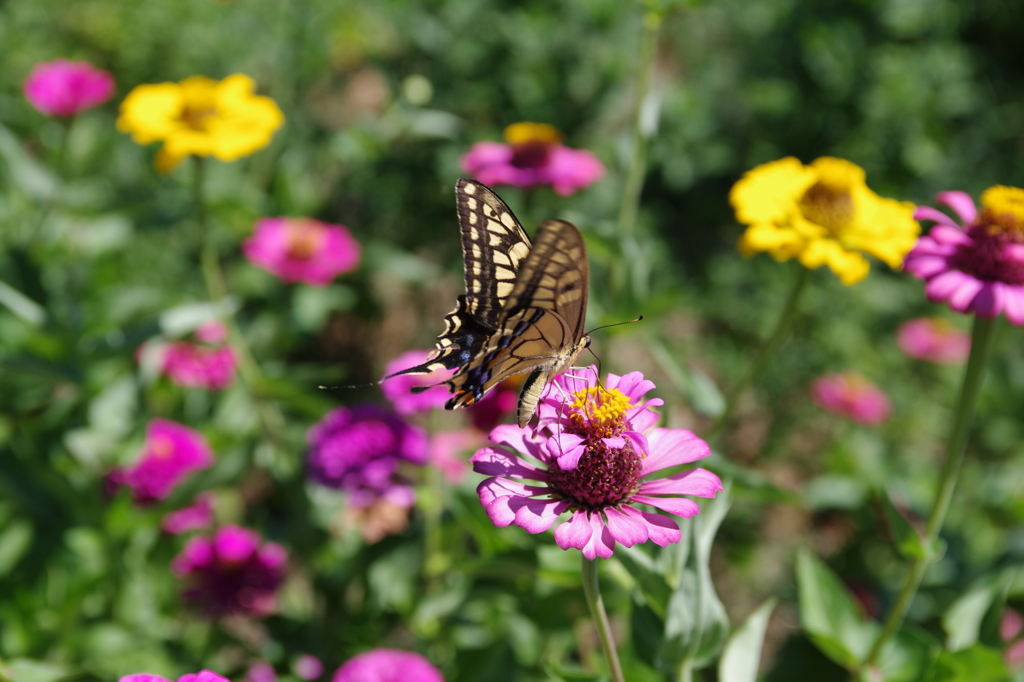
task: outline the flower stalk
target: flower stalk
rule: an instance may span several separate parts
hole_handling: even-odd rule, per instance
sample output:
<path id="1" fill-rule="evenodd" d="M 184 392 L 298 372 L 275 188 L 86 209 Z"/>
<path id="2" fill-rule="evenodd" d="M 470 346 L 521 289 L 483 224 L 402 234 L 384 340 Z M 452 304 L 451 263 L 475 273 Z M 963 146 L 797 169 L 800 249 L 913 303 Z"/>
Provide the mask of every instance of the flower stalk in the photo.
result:
<path id="1" fill-rule="evenodd" d="M 711 425 L 705 435 L 708 442 L 712 441 L 729 422 L 737 405 L 739 398 L 761 371 L 788 332 L 796 315 L 802 295 L 809 277 L 810 270 L 800 266 L 782 312 L 771 334 L 762 346 L 746 373 L 727 395 L 725 408 L 721 414 Z"/>
<path id="2" fill-rule="evenodd" d="M 653 130 L 648 130 L 645 124 L 645 107 L 650 97 L 658 43 L 663 17 L 658 11 L 648 10 L 644 16 L 640 47 L 640 61 L 636 94 L 633 104 L 631 150 L 623 188 L 622 201 L 618 218 L 618 229 L 625 258 L 615 261 L 619 270 L 612 279 L 620 288 L 628 274 L 634 295 L 638 298 L 644 298 L 646 294 L 646 283 L 641 276 L 641 270 L 634 265 L 641 262 L 640 247 L 636 237 L 636 223 L 646 169 L 647 141 Z M 623 272 L 620 268 L 627 268 L 633 272 Z"/>
<path id="3" fill-rule="evenodd" d="M 611 676 L 612 682 L 625 682 L 608 619 L 600 592 L 598 580 L 598 561 L 582 557 L 582 581 L 584 593 L 586 599 L 599 636 Z"/>
<path id="4" fill-rule="evenodd" d="M 932 508 L 928 516 L 923 542 L 929 551 L 914 560 L 903 587 L 880 632 L 863 664 L 862 669 L 875 665 L 886 643 L 894 636 L 901 626 L 912 601 L 919 587 L 927 566 L 936 558 L 933 551 L 950 505 L 964 459 L 969 428 L 973 418 L 988 359 L 992 349 L 996 319 L 976 316 L 972 330 L 971 349 L 960 392 L 946 449 L 945 460 Z"/>

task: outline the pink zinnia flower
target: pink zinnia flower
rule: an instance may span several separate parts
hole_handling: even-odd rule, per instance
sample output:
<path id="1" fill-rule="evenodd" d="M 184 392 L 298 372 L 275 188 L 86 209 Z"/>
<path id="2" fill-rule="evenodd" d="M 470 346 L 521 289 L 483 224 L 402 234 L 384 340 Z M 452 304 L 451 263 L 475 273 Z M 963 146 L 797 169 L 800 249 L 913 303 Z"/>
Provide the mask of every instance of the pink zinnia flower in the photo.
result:
<path id="1" fill-rule="evenodd" d="M 117 476 L 117 480 L 130 488 L 135 501 L 145 503 L 165 499 L 177 485 L 193 472 L 210 467 L 214 460 L 212 451 L 204 438 L 199 432 L 172 421 L 156 418 L 151 420 L 147 426 L 145 445 L 139 460 L 130 468 Z"/>
<path id="2" fill-rule="evenodd" d="M 223 389 L 233 381 L 237 365 L 237 357 L 233 349 L 227 346 L 211 347 L 180 341 L 169 343 L 163 350 L 162 373 L 169 377 L 176 385 L 184 387 L 197 387 L 212 391 Z"/>
<path id="3" fill-rule="evenodd" d="M 422 656 L 413 652 L 382 648 L 378 648 L 358 655 L 350 659 L 335 672 L 331 682 L 445 682 L 440 672 Z"/>
<path id="4" fill-rule="evenodd" d="M 24 94 L 31 104 L 40 112 L 49 116 L 72 117 L 85 110 L 93 108 L 109 100 L 114 94 L 114 79 L 108 71 L 97 69 L 87 62 L 58 59 L 51 62 L 36 64 L 23 87 Z"/>
<path id="5" fill-rule="evenodd" d="M 910 357 L 925 360 L 939 364 L 961 364 L 966 361 L 970 351 L 970 334 L 953 326 L 949 321 L 939 317 L 930 317 L 911 320 L 901 325 L 897 332 L 897 343 L 901 350 Z"/>
<path id="6" fill-rule="evenodd" d="M 164 531 L 176 535 L 182 534 L 190 531 L 206 529 L 213 525 L 213 495 L 207 491 L 198 495 L 193 505 L 178 510 L 167 514 L 163 517 L 161 525 Z"/>
<path id="7" fill-rule="evenodd" d="M 321 661 L 318 657 L 309 654 L 305 654 L 298 657 L 294 665 L 294 670 L 297 676 L 305 680 L 315 680 L 320 678 L 323 673 L 323 665 Z"/>
<path id="8" fill-rule="evenodd" d="M 230 682 L 227 679 L 209 670 L 202 670 L 198 673 L 191 673 L 183 675 L 178 678 L 177 682 Z M 158 675 L 145 673 L 124 676 L 120 678 L 119 682 L 172 682 Z"/>
<path id="9" fill-rule="evenodd" d="M 484 447 L 472 457 L 475 472 L 492 475 L 478 486 L 479 497 L 493 523 L 501 528 L 513 523 L 534 534 L 550 529 L 563 513 L 570 518 L 556 528 L 554 537 L 561 549 L 578 548 L 587 559 L 611 557 L 616 541 L 626 547 L 650 540 L 661 546 L 680 541 L 681 533 L 675 521 L 661 514 L 643 510 L 639 505 L 648 505 L 677 516 L 690 517 L 699 512 L 699 505 L 681 495 L 712 497 L 723 487 L 717 475 L 702 469 L 693 469 L 665 478 L 645 480 L 652 473 L 709 456 L 710 447 L 688 430 L 653 428 L 659 417 L 649 407 L 663 404 L 661 400 L 643 398 L 655 385 L 636 371 L 620 377 L 610 373 L 604 385 L 599 384 L 595 367 L 572 370 L 576 379 L 564 374 L 546 387 L 537 411 L 538 425 L 525 428 L 508 425 L 497 426 L 490 434 L 490 440 L 504 447 Z"/>
<path id="10" fill-rule="evenodd" d="M 214 617 L 229 614 L 263 617 L 273 612 L 276 606 L 276 591 L 283 580 L 287 561 L 284 549 L 275 543 L 260 544 L 261 538 L 257 532 L 232 525 L 221 527 L 212 538 L 203 536 L 191 538 L 180 553 L 172 560 L 171 571 L 176 577 L 187 581 L 188 585 L 182 597 L 195 604 L 206 616 Z"/>
<path id="11" fill-rule="evenodd" d="M 455 370 L 440 369 L 425 375 L 403 375 L 388 379 L 381 384 L 382 391 L 387 399 L 391 402 L 397 413 L 404 416 L 437 408 L 442 408 L 448 399 L 448 388 L 442 385 L 434 387 L 420 393 L 412 393 L 411 388 L 419 386 L 427 386 L 436 384 L 449 378 L 454 374 Z M 432 353 L 423 350 L 412 350 L 404 353 L 386 364 L 384 374 L 387 376 L 424 363 Z"/>
<path id="12" fill-rule="evenodd" d="M 288 282 L 301 282 L 317 286 L 326 286 L 338 275 L 355 269 L 359 263 L 361 247 L 345 226 L 329 224 L 307 218 L 281 218 L 263 218 L 257 221 L 254 234 L 243 243 L 242 249 L 247 258 L 255 265 L 268 271 Z"/>
<path id="13" fill-rule="evenodd" d="M 946 301 L 952 309 L 962 313 L 974 313 L 981 317 L 993 318 L 1004 312 L 1013 325 L 1024 326 L 1024 189 L 995 185 L 982 194 L 982 210 L 979 214 L 970 196 L 958 190 L 937 194 L 937 202 L 951 208 L 963 222 L 959 227 L 946 213 L 930 207 L 919 207 L 914 214 L 915 219 L 935 221 L 928 235 L 920 238 L 905 260 L 904 266 L 907 271 L 927 282 L 926 295 L 934 302 Z"/>
<path id="14" fill-rule="evenodd" d="M 413 505 L 415 498 L 414 490 L 397 474 L 402 461 L 422 466 L 427 460 L 427 448 L 426 437 L 422 430 L 406 423 L 388 409 L 372 404 L 364 404 L 350 408 L 341 407 L 330 412 L 307 432 L 307 440 L 311 447 L 307 462 L 308 475 L 315 481 L 325 486 L 344 490 L 349 493 L 351 505 L 358 507 L 366 507 L 383 498 L 395 505 L 407 508 Z"/>
<path id="15" fill-rule="evenodd" d="M 811 388 L 811 395 L 814 402 L 825 410 L 841 415 L 866 426 L 877 426 L 887 419 L 891 412 L 891 404 L 885 393 L 857 372 L 849 371 L 824 375 L 815 380 Z"/>
<path id="16" fill-rule="evenodd" d="M 506 143 L 484 141 L 474 144 L 461 159 L 462 170 L 485 185 L 510 185 L 529 188 L 539 185 L 551 185 L 558 194 L 566 196 L 599 180 L 604 175 L 604 167 L 594 154 L 586 150 L 571 149 L 562 145 L 560 133 L 551 125 L 526 122 L 509 125 L 504 132 Z"/>

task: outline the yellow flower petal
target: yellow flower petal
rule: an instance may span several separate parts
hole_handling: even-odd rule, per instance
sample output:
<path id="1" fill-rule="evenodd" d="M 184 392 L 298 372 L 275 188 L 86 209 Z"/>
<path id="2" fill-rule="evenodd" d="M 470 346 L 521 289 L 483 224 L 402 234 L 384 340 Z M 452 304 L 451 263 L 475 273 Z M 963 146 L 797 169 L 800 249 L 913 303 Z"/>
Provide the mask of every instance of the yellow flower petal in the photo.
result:
<path id="1" fill-rule="evenodd" d="M 845 250 L 836 240 L 827 239 L 813 240 L 800 255 L 800 262 L 809 269 L 813 269 L 826 265 L 838 276 L 844 285 L 849 286 L 862 280 L 867 276 L 870 267 L 868 262 L 860 253 Z"/>
<path id="2" fill-rule="evenodd" d="M 735 210 L 738 221 L 745 224 L 783 220 L 795 211 L 795 203 L 804 192 L 816 181 L 817 177 L 813 170 L 804 166 L 794 156 L 782 159 L 759 166 L 746 173 L 732 188 L 729 199 Z"/>
<path id="3" fill-rule="evenodd" d="M 137 144 L 145 145 L 163 139 L 181 124 L 178 121 L 183 105 L 181 89 L 177 84 L 170 83 L 140 85 L 133 89 L 121 104 L 120 111 L 116 124 L 120 131 L 130 133 Z"/>

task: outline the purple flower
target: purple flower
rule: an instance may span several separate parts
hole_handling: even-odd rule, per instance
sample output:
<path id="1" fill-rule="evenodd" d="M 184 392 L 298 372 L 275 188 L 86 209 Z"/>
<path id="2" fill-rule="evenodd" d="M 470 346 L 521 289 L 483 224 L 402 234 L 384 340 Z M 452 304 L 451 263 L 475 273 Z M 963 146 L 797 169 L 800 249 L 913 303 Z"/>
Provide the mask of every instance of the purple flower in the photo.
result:
<path id="1" fill-rule="evenodd" d="M 257 221 L 254 234 L 243 243 L 242 249 L 247 258 L 255 265 L 276 275 L 287 282 L 302 282 L 316 286 L 324 286 L 330 283 L 337 275 L 354 270 L 359 264 L 361 248 L 345 226 L 330 224 L 307 218 L 280 218 L 263 218 Z"/>
<path id="2" fill-rule="evenodd" d="M 957 191 L 944 192 L 937 195 L 937 202 L 951 208 L 963 222 L 959 226 L 946 214 L 932 207 L 919 207 L 913 216 L 918 220 L 930 220 L 936 223 L 927 236 L 921 237 L 906 258 L 904 266 L 907 271 L 927 282 L 926 295 L 934 302 L 946 301 L 955 312 L 974 313 L 983 318 L 993 318 L 1004 312 L 1012 324 L 1024 327 L 1024 189 L 995 185 L 982 194 L 983 210 L 979 213 L 970 195 Z"/>
<path id="3" fill-rule="evenodd" d="M 31 104 L 40 112 L 48 116 L 71 117 L 85 110 L 93 108 L 109 100 L 114 94 L 114 81 L 110 73 L 104 70 L 97 69 L 87 62 L 57 59 L 51 62 L 36 64 L 23 87 L 24 94 Z"/>
<path id="4" fill-rule="evenodd" d="M 272 665 L 264 661 L 259 661 L 251 666 L 248 671 L 245 678 L 247 682 L 276 682 L 278 678 L 276 671 Z"/>
<path id="5" fill-rule="evenodd" d="M 167 514 L 162 519 L 162 529 L 171 534 L 177 535 L 196 530 L 206 529 L 213 525 L 213 495 L 207 491 L 198 495 L 193 505 Z"/>
<path id="6" fill-rule="evenodd" d="M 182 597 L 194 604 L 207 616 L 214 617 L 230 614 L 263 617 L 273 612 L 276 606 L 276 591 L 283 579 L 286 569 L 287 559 L 284 549 L 275 543 L 260 544 L 261 538 L 257 532 L 232 525 L 221 527 L 212 538 L 203 536 L 191 538 L 180 553 L 172 561 L 171 572 L 188 583 Z"/>
<path id="7" fill-rule="evenodd" d="M 404 416 L 443 407 L 448 398 L 448 389 L 443 385 L 432 388 L 418 394 L 410 392 L 413 387 L 437 384 L 449 378 L 454 374 L 454 370 L 441 369 L 425 375 L 403 375 L 389 379 L 381 384 L 382 391 L 387 399 L 391 402 L 397 413 Z M 420 364 L 424 363 L 431 354 L 429 351 L 412 350 L 402 354 L 385 365 L 384 375 L 388 376 Z"/>
<path id="8" fill-rule="evenodd" d="M 227 679 L 209 670 L 202 670 L 198 673 L 191 673 L 183 675 L 178 678 L 177 682 L 230 682 Z M 172 682 L 158 675 L 143 673 L 122 676 L 118 682 Z"/>
<path id="9" fill-rule="evenodd" d="M 335 672 L 331 682 L 445 682 L 440 672 L 422 656 L 413 652 L 382 648 L 378 648 L 356 656 L 350 659 Z"/>
<path id="10" fill-rule="evenodd" d="M 201 433 L 172 421 L 156 418 L 150 421 L 147 427 L 145 446 L 142 454 L 136 464 L 118 476 L 117 480 L 131 488 L 134 499 L 143 504 L 165 499 L 179 483 L 192 473 L 211 466 L 214 460 L 212 452 Z"/>
<path id="11" fill-rule="evenodd" d="M 311 447 L 307 463 L 309 476 L 315 481 L 325 486 L 344 490 L 350 494 L 351 504 L 357 507 L 367 507 L 382 498 L 396 505 L 408 508 L 412 506 L 415 497 L 412 489 L 398 474 L 399 465 L 404 461 L 423 466 L 427 460 L 427 442 L 423 431 L 406 423 L 386 408 L 371 404 L 364 404 L 351 408 L 337 408 L 329 413 L 307 433 L 307 440 Z"/>
<path id="12" fill-rule="evenodd" d="M 534 534 L 550 529 L 565 512 L 570 518 L 556 528 L 554 538 L 561 549 L 580 548 L 587 559 L 611 557 L 616 542 L 628 547 L 650 540 L 661 546 L 681 540 L 677 523 L 663 515 L 643 510 L 639 505 L 648 505 L 678 516 L 689 517 L 699 513 L 699 505 L 681 495 L 712 497 L 723 487 L 717 475 L 702 469 L 693 469 L 665 478 L 644 480 L 649 474 L 709 456 L 709 445 L 687 430 L 653 428 L 659 417 L 649 408 L 663 403 L 660 399 L 642 400 L 655 385 L 636 371 L 621 377 L 610 373 L 604 385 L 599 384 L 595 368 L 573 369 L 574 377 L 563 375 L 547 386 L 537 410 L 539 424 L 524 429 L 509 425 L 496 426 L 489 439 L 503 447 L 484 447 L 472 457 L 475 472 L 492 475 L 476 488 L 492 523 L 503 528 L 513 523 Z"/>
<path id="13" fill-rule="evenodd" d="M 594 154 L 586 150 L 571 149 L 562 145 L 560 133 L 551 125 L 528 122 L 520 122 L 507 127 L 504 132 L 506 144 L 487 141 L 475 143 L 461 159 L 462 170 L 486 185 L 510 185 L 527 188 L 539 185 L 551 185 L 558 194 L 566 196 L 599 180 L 604 175 L 604 167 Z"/>

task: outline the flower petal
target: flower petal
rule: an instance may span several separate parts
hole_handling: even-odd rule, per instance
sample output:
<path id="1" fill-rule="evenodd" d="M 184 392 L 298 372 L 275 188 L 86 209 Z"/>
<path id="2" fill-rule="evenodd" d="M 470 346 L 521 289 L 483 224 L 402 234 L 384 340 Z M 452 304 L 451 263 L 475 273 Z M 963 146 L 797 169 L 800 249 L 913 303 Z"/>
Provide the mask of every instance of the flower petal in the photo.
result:
<path id="1" fill-rule="evenodd" d="M 572 470 L 576 468 L 581 457 L 586 451 L 585 439 L 578 435 L 558 432 L 546 441 L 545 448 L 552 459 L 556 459 L 560 468 L 564 470 Z"/>
<path id="2" fill-rule="evenodd" d="M 557 527 L 554 534 L 556 542 L 563 550 L 571 548 L 582 549 L 586 546 L 594 532 L 585 511 L 579 509 L 568 520 Z"/>
<path id="3" fill-rule="evenodd" d="M 948 191 L 937 194 L 936 199 L 937 202 L 948 206 L 960 217 L 963 223 L 969 223 L 974 221 L 977 216 L 977 209 L 975 204 L 971 197 L 967 193 L 960 191 Z"/>
<path id="4" fill-rule="evenodd" d="M 1016 326 L 1024 326 L 1024 287 L 1020 286 L 1005 285 L 1006 289 L 1005 313 L 1009 321 Z"/>
<path id="5" fill-rule="evenodd" d="M 496 427 L 489 433 L 489 439 L 493 442 L 506 445 L 519 453 L 526 454 L 539 460 L 543 460 L 542 444 L 534 438 L 534 432 L 529 429 L 522 429 L 514 425 L 505 424 Z"/>
<path id="6" fill-rule="evenodd" d="M 590 539 L 582 550 L 583 555 L 589 560 L 594 560 L 595 557 L 608 558 L 612 555 L 615 543 L 615 540 L 598 513 L 591 513 L 589 520 L 593 531 Z"/>
<path id="7" fill-rule="evenodd" d="M 956 222 L 946 214 L 939 210 L 929 206 L 918 206 L 913 213 L 913 218 L 918 221 L 927 220 L 956 227 Z"/>
<path id="8" fill-rule="evenodd" d="M 687 518 L 694 516 L 700 511 L 699 505 L 691 500 L 685 498 L 675 497 L 651 497 L 643 495 L 634 495 L 630 502 L 646 504 L 658 508 L 675 515 Z"/>
<path id="9" fill-rule="evenodd" d="M 649 456 L 650 452 L 650 446 L 647 437 L 642 433 L 634 431 L 626 431 L 623 436 L 633 442 L 634 451 L 640 454 L 645 458 Z"/>
<path id="10" fill-rule="evenodd" d="M 614 540 L 627 547 L 645 542 L 649 536 L 647 526 L 643 521 L 611 507 L 604 510 L 607 521 L 607 527 Z"/>
<path id="11" fill-rule="evenodd" d="M 515 524 L 533 534 L 539 533 L 548 530 L 555 522 L 561 514 L 571 506 L 571 500 L 521 498 L 509 503 L 509 508 L 515 511 Z"/>
<path id="12" fill-rule="evenodd" d="M 940 256 L 923 255 L 912 258 L 908 258 L 904 266 L 905 270 L 918 278 L 926 280 L 948 270 L 950 266 L 947 258 Z"/>
<path id="13" fill-rule="evenodd" d="M 680 542 L 681 532 L 675 521 L 670 518 L 660 514 L 644 511 L 628 506 L 623 506 L 619 509 L 625 514 L 635 519 L 641 520 L 646 526 L 649 540 L 660 546 L 665 546 L 670 543 Z"/>
<path id="14" fill-rule="evenodd" d="M 644 395 L 655 388 L 655 384 L 651 381 L 645 379 L 642 373 L 638 371 L 634 371 L 620 377 L 614 374 L 609 373 L 607 384 L 609 389 L 614 388 L 625 394 L 633 405 L 638 404 Z"/>
<path id="15" fill-rule="evenodd" d="M 640 487 L 639 492 L 646 495 L 657 494 L 686 495 L 693 495 L 703 497 L 715 497 L 716 493 L 723 489 L 722 484 L 718 476 L 711 472 L 703 469 L 696 468 L 674 476 L 643 482 Z"/>
<path id="16" fill-rule="evenodd" d="M 543 481 L 548 480 L 548 475 L 546 471 L 531 465 L 513 453 L 504 448 L 484 447 L 476 452 L 470 459 L 475 472 L 490 476 L 503 476 Z"/>
<path id="17" fill-rule="evenodd" d="M 1004 308 L 1006 295 L 1001 282 L 986 282 L 974 298 L 970 305 L 978 316 L 985 318 L 993 318 L 998 316 Z"/>
<path id="18" fill-rule="evenodd" d="M 675 429 L 655 428 L 648 435 L 650 454 L 642 463 L 641 476 L 645 476 L 653 472 L 672 466 L 692 462 L 710 455 L 710 448 L 706 443 L 691 432 L 683 429 Z"/>
<path id="19" fill-rule="evenodd" d="M 957 227 L 949 227 L 942 225 L 937 225 L 931 229 L 928 236 L 940 245 L 969 245 L 974 243 L 973 239 Z"/>

